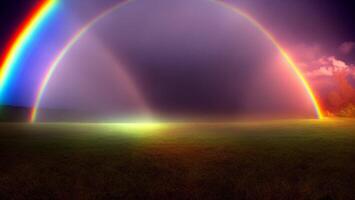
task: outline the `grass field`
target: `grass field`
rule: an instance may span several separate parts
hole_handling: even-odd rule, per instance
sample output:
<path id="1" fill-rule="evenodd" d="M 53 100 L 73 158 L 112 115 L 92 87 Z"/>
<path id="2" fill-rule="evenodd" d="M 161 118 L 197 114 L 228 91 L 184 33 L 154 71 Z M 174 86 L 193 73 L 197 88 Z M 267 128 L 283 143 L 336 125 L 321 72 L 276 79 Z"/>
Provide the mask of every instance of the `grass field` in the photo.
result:
<path id="1" fill-rule="evenodd" d="M 37 124 L 0 124 L 0 199 L 26 199 L 30 198 L 43 199 L 107 199 L 111 198 L 144 199 L 273 199 L 355 199 L 355 120 L 345 119 L 322 120 L 307 120 L 227 123 L 173 124 Z"/>

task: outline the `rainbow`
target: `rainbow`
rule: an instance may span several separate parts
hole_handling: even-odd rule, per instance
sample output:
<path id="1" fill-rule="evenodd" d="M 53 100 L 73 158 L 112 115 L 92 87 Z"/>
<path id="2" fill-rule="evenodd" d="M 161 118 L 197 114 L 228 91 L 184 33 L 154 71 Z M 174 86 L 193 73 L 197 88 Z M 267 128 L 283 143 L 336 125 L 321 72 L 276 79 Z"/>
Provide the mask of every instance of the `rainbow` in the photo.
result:
<path id="1" fill-rule="evenodd" d="M 121 2 L 120 2 L 116 4 L 112 7 L 106 10 L 99 15 L 94 18 L 85 25 L 77 32 L 74 35 L 66 44 L 55 59 L 54 60 L 49 67 L 44 78 L 41 83 L 36 96 L 35 103 L 32 109 L 30 117 L 30 122 L 33 123 L 36 121 L 38 111 L 41 101 L 42 98 L 47 86 L 49 81 L 53 75 L 57 68 L 59 64 L 67 54 L 72 48 L 80 39 L 91 28 L 98 22 L 102 19 L 116 10 L 133 1 L 134 0 L 129 0 Z"/>
<path id="2" fill-rule="evenodd" d="M 245 12 L 229 4 L 222 1 L 216 0 L 211 0 L 211 1 L 216 3 L 230 10 L 231 10 L 244 18 L 248 21 L 257 29 L 263 33 L 272 43 L 278 50 L 296 75 L 302 84 L 309 97 L 312 102 L 314 108 L 317 115 L 318 119 L 323 119 L 323 116 L 322 111 L 317 100 L 313 91 L 310 85 L 304 76 L 299 68 L 292 59 L 281 46 L 270 32 L 265 28 L 255 19 Z"/>
<path id="3" fill-rule="evenodd" d="M 45 0 L 33 13 L 24 27 L 17 36 L 7 53 L 3 62 L 1 65 L 0 74 L 0 100 L 4 95 L 4 91 L 9 81 L 15 72 L 17 62 L 21 57 L 23 52 L 33 36 L 40 26 L 54 9 L 57 4 L 57 0 Z M 125 0 L 127 1 L 119 2 L 112 7 L 106 10 L 83 26 L 67 43 L 50 65 L 39 87 L 31 114 L 30 119 L 31 123 L 36 121 L 38 109 L 40 105 L 42 97 L 46 89 L 48 83 L 55 72 L 59 64 L 75 44 L 79 41 L 81 37 L 97 23 L 108 15 L 125 5 L 135 0 Z M 318 119 L 322 119 L 323 117 L 321 109 L 313 92 L 309 84 L 303 75 L 300 69 L 277 41 L 272 34 L 265 29 L 258 21 L 245 12 L 227 3 L 217 0 L 209 0 L 232 11 L 246 19 L 249 22 L 258 30 L 266 36 L 278 50 L 289 66 L 301 82 L 311 101 Z"/>
<path id="4" fill-rule="evenodd" d="M 51 79 L 59 64 L 67 54 L 72 48 L 88 30 L 90 30 L 95 24 L 108 15 L 112 13 L 118 9 L 129 3 L 134 0 L 128 0 L 126 1 L 120 2 L 116 4 L 112 7 L 106 10 L 94 18 L 85 25 L 76 33 L 74 35 L 67 43 L 56 58 L 54 60 L 49 67 L 47 72 L 44 74 L 46 74 L 38 90 L 36 97 L 34 106 L 33 106 L 30 118 L 30 122 L 34 122 L 36 121 L 39 105 L 40 107 L 42 97 L 45 91 L 49 81 Z"/>
<path id="5" fill-rule="evenodd" d="M 21 28 L 19 29 L 18 34 L 16 34 L 5 54 L 2 61 L 0 71 L 0 100 L 3 100 L 5 93 L 6 88 L 9 83 L 11 79 L 16 73 L 16 69 L 20 68 L 17 64 L 23 54 L 33 38 L 36 36 L 36 33 L 47 18 L 51 12 L 53 12 L 58 2 L 57 0 L 43 0 L 34 10 Z"/>

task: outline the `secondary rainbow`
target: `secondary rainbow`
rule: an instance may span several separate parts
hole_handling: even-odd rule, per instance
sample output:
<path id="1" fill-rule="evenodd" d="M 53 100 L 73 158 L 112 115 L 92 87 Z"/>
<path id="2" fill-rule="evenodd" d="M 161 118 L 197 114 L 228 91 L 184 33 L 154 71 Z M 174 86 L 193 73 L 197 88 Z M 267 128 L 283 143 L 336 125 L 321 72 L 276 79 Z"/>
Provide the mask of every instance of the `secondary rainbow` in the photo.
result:
<path id="1" fill-rule="evenodd" d="M 273 44 L 279 51 L 286 61 L 291 68 L 299 79 L 308 95 L 309 96 L 314 108 L 317 115 L 318 119 L 322 119 L 323 117 L 322 111 L 317 100 L 313 91 L 310 85 L 304 76 L 299 68 L 292 59 L 277 41 L 271 33 L 265 28 L 255 19 L 245 12 L 229 4 L 222 1 L 210 0 L 213 2 L 215 2 L 220 5 L 228 9 L 233 11 L 247 20 L 256 28 L 262 32 Z"/>
<path id="2" fill-rule="evenodd" d="M 4 56 L 1 64 L 0 73 L 0 100 L 3 100 L 5 93 L 6 88 L 9 83 L 11 79 L 16 73 L 16 69 L 18 69 L 18 62 L 33 38 L 36 36 L 36 31 L 38 31 L 41 26 L 45 21 L 50 14 L 50 13 L 54 11 L 56 6 L 59 2 L 56 0 L 43 0 L 34 10 L 21 28 L 20 28 L 18 32 L 14 37 L 12 44 L 10 44 L 9 48 Z"/>
<path id="3" fill-rule="evenodd" d="M 45 91 L 49 81 L 53 75 L 57 68 L 59 64 L 67 54 L 83 35 L 98 22 L 102 19 L 116 10 L 120 8 L 133 1 L 135 0 L 128 0 L 126 1 L 117 3 L 112 7 L 106 10 L 99 15 L 94 18 L 90 21 L 77 32 L 75 34 L 66 44 L 55 59 L 54 60 L 49 67 L 42 82 L 39 87 L 38 92 L 36 96 L 35 103 L 32 109 L 30 118 L 30 122 L 35 122 L 37 117 L 38 109 L 40 105 L 42 97 Z"/>

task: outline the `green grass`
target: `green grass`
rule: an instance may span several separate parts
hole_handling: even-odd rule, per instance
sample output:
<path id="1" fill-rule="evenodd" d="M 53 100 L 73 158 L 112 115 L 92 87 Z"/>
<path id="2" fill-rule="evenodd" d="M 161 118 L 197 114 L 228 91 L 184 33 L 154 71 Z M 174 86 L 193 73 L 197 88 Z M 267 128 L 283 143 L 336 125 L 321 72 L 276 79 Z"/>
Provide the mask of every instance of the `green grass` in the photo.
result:
<path id="1" fill-rule="evenodd" d="M 322 121 L 312 120 L 298 120 L 259 122 L 180 124 L 37 124 L 0 124 L 0 199 L 26 199 L 30 198 L 45 199 L 105 199 L 109 198 L 178 199 L 288 199 L 354 199 L 355 187 L 355 120 L 339 119 Z"/>

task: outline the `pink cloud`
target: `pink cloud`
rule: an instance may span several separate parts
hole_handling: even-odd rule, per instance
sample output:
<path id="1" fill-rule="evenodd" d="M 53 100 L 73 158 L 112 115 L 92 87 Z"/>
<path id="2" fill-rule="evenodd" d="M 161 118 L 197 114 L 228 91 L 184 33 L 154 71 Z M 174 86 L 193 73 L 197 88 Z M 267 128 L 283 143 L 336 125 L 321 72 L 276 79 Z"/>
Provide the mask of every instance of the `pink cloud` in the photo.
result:
<path id="1" fill-rule="evenodd" d="M 333 71 L 329 68 L 324 67 L 320 67 L 319 69 L 314 70 L 310 72 L 308 72 L 305 74 L 309 77 L 313 77 L 328 76 L 333 76 Z"/>
<path id="2" fill-rule="evenodd" d="M 349 42 L 345 42 L 343 43 L 339 46 L 339 50 L 341 53 L 346 55 L 351 53 L 354 50 L 355 46 L 355 42 L 347 41 Z"/>
<path id="3" fill-rule="evenodd" d="M 351 64 L 349 64 L 333 56 L 328 56 L 330 57 L 323 57 L 309 63 L 308 70 L 306 73 L 307 76 L 312 78 L 321 77 L 327 77 L 332 76 L 337 73 L 344 73 L 351 74 L 351 75 L 355 74 L 355 66 Z"/>
<path id="4" fill-rule="evenodd" d="M 349 105 L 355 105 L 355 89 L 353 84 L 355 79 L 355 64 L 351 63 L 339 58 L 351 53 L 355 48 L 355 42 L 344 42 L 339 48 L 336 55 L 328 56 L 318 45 L 307 46 L 305 45 L 297 47 L 293 49 L 294 57 L 297 64 L 305 74 L 313 89 L 319 98 L 318 99 L 325 110 L 334 114 L 338 114 Z"/>

